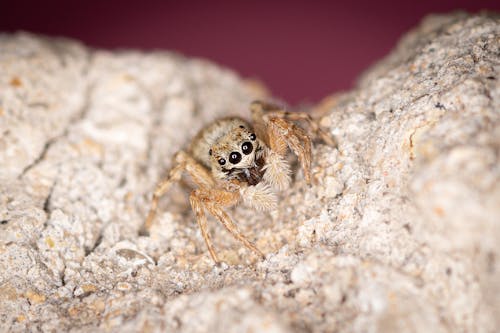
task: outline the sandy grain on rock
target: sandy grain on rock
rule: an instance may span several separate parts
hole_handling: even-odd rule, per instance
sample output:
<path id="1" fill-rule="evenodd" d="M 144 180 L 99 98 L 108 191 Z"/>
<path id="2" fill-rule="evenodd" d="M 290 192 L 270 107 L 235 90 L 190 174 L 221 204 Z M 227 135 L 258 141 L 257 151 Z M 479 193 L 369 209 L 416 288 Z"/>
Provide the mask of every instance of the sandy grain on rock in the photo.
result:
<path id="1" fill-rule="evenodd" d="M 210 226 L 217 251 L 230 266 L 214 267 L 189 207 L 187 185 L 177 186 L 164 198 L 151 236 L 139 235 L 154 184 L 167 172 L 171 158 L 206 122 L 218 116 L 232 114 L 245 115 L 249 101 L 263 96 L 261 89 L 240 79 L 232 72 L 201 60 L 193 60 L 169 53 L 110 52 L 88 49 L 74 41 L 49 39 L 23 34 L 0 36 L 0 199 L 0 331 L 139 331 L 220 332 L 252 330 L 262 332 L 330 332 L 471 331 L 493 332 L 500 325 L 499 300 L 500 173 L 499 164 L 500 131 L 499 16 L 492 14 L 429 16 L 403 38 L 392 53 L 363 75 L 356 90 L 328 99 L 315 110 L 324 114 L 321 123 L 338 139 L 338 149 L 319 144 L 314 148 L 313 187 L 306 186 L 299 172 L 292 187 L 282 193 L 278 209 L 271 214 L 259 213 L 242 206 L 230 211 L 241 228 L 269 256 L 260 262 L 212 220 Z"/>

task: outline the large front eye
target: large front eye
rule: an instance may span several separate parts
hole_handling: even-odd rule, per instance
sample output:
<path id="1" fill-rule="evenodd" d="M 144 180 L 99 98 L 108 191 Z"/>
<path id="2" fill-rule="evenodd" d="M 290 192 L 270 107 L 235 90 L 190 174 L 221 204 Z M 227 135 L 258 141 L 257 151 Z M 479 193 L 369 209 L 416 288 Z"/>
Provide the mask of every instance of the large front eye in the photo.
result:
<path id="1" fill-rule="evenodd" d="M 232 164 L 236 164 L 241 161 L 241 154 L 237 152 L 231 152 L 229 156 L 229 160 Z"/>
<path id="2" fill-rule="evenodd" d="M 242 152 L 246 155 L 250 154 L 251 153 L 253 149 L 253 145 L 249 142 L 244 142 L 242 145 Z"/>

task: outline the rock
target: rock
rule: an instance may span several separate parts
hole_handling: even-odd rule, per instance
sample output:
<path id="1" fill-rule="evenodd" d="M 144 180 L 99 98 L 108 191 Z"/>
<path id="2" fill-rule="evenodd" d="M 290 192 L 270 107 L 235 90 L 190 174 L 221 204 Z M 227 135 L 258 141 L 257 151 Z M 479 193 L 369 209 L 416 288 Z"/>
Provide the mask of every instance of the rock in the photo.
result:
<path id="1" fill-rule="evenodd" d="M 267 97 L 264 88 L 214 64 L 165 52 L 146 53 L 91 50 L 74 41 L 21 34 L 0 36 L 0 244 L 0 331 L 78 331 L 280 332 L 297 331 L 329 332 L 470 331 L 494 332 L 500 325 L 500 272 L 498 268 L 500 228 L 500 87 L 499 83 L 500 18 L 494 14 L 430 16 L 403 38 L 393 52 L 361 77 L 356 90 L 327 98 L 311 110 L 338 141 L 338 148 L 317 144 L 314 149 L 313 186 L 307 187 L 299 171 L 291 188 L 281 193 L 276 211 L 270 214 L 239 206 L 229 211 L 243 231 L 268 256 L 261 262 L 213 220 L 209 222 L 217 253 L 227 264 L 214 267 L 189 206 L 189 183 L 176 186 L 161 200 L 159 213 L 149 237 L 139 232 L 147 212 L 153 187 L 169 168 L 172 156 L 208 121 L 227 114 L 247 115 L 250 100 Z"/>

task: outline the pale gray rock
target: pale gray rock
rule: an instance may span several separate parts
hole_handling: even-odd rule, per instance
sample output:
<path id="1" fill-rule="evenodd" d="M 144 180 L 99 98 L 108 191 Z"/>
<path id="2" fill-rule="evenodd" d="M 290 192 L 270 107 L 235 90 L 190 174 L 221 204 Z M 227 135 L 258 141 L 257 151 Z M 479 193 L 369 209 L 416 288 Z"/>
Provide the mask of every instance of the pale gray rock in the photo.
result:
<path id="1" fill-rule="evenodd" d="M 171 53 L 110 52 L 89 49 L 74 41 L 43 38 L 26 34 L 0 35 L 0 331 L 145 332 L 404 332 L 494 332 L 500 325 L 500 166 L 500 18 L 494 14 L 430 16 L 403 38 L 393 52 L 363 75 L 356 90 L 327 98 L 311 110 L 338 141 L 338 148 L 317 144 L 314 149 L 313 186 L 306 186 L 299 171 L 291 188 L 281 193 L 277 211 L 260 213 L 242 206 L 229 210 L 241 229 L 268 255 L 262 262 L 233 239 L 218 223 L 211 219 L 210 227 L 218 253 L 226 264 L 214 267 L 189 207 L 189 182 L 175 187 L 161 200 L 160 211 L 149 236 L 140 233 L 155 184 L 168 170 L 171 158 L 204 124 L 219 116 L 234 114 L 246 116 L 250 100 L 267 97 L 263 87 L 203 60 L 190 59 Z"/>

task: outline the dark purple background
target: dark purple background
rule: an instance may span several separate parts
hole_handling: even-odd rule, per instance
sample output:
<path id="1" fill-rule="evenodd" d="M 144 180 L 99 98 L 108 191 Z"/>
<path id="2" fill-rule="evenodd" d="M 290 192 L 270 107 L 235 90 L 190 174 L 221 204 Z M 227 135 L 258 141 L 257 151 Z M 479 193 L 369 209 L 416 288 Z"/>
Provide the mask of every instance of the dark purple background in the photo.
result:
<path id="1" fill-rule="evenodd" d="M 446 12 L 459 9 L 475 12 L 481 9 L 499 10 L 500 1 L 430 0 L 373 0 L 364 4 L 354 1 L 343 3 L 332 1 L 234 1 L 229 0 L 211 1 L 146 1 L 90 0 L 86 1 L 56 0 L 0 0 L 0 31 L 26 30 L 51 35 L 60 35 L 79 39 L 91 46 L 109 48 L 171 49 L 177 50 L 187 55 L 207 58 L 236 70 L 244 76 L 258 78 L 268 86 L 275 95 L 293 103 L 304 101 L 314 102 L 333 92 L 350 88 L 359 74 L 371 64 L 382 57 L 394 46 L 401 34 L 418 23 L 423 16 L 432 12 Z"/>

